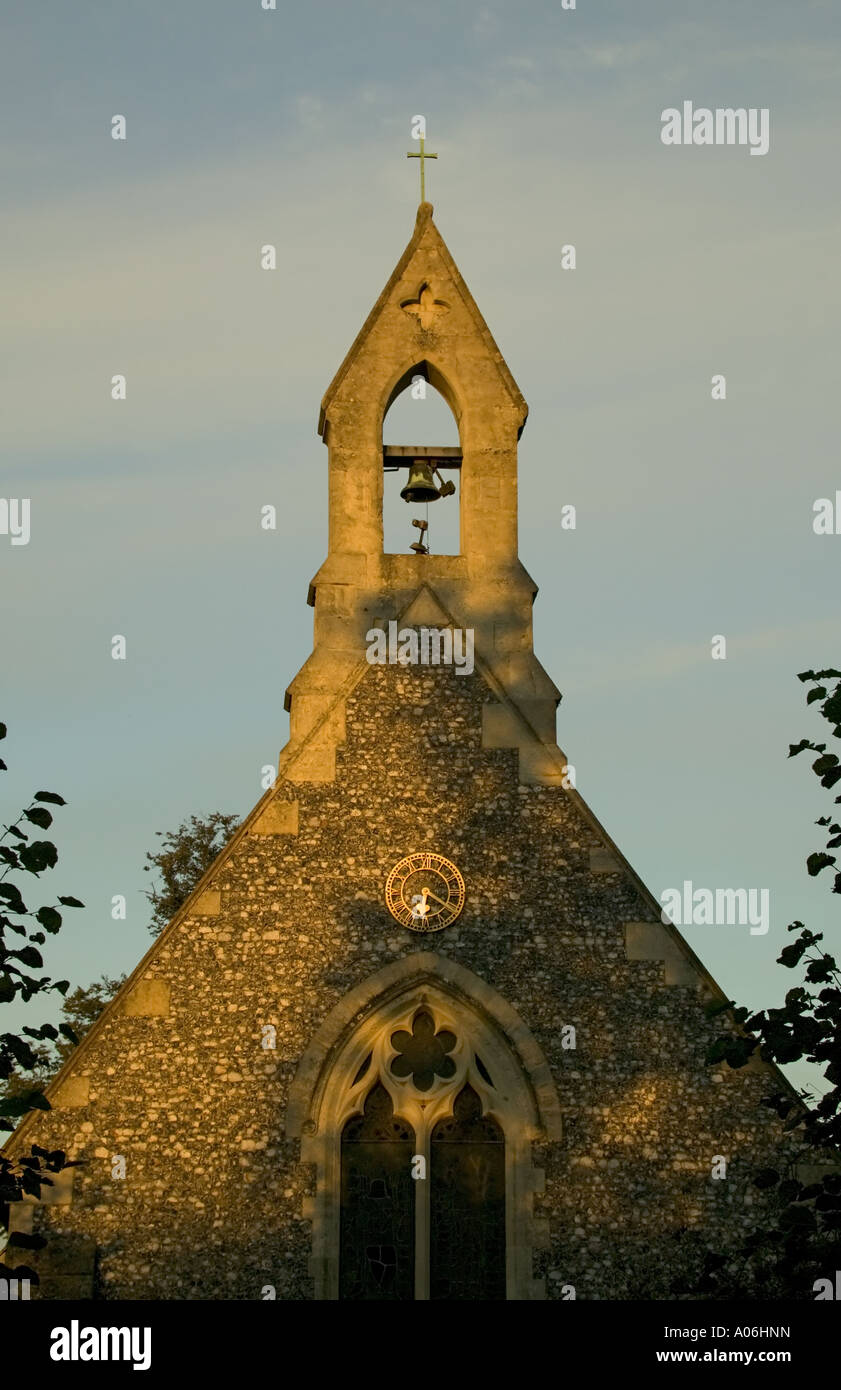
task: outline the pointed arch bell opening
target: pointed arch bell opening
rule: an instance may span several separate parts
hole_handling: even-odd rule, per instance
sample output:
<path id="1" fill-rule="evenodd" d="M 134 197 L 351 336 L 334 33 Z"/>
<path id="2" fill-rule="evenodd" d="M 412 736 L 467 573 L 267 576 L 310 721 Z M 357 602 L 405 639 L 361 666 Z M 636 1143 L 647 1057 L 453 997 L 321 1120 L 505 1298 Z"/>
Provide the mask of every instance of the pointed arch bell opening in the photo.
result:
<path id="1" fill-rule="evenodd" d="M 462 433 L 462 421 L 464 414 L 464 404 L 460 392 L 444 369 L 432 357 L 423 357 L 398 368 L 384 388 L 379 403 L 380 419 L 384 420 L 395 401 L 419 377 L 428 383 L 443 399 L 449 407 L 456 424 L 458 432 L 458 442 L 463 444 Z"/>
<path id="2" fill-rule="evenodd" d="M 461 553 L 461 447 L 456 398 L 442 374 L 424 359 L 403 372 L 388 394 L 381 423 L 383 454 L 383 553 L 388 554 L 408 553 L 413 545 L 424 544 L 430 554 L 457 555 Z M 450 494 L 430 501 L 407 502 L 400 493 L 408 482 L 413 456 L 432 454 L 432 466 L 438 470 L 434 480 L 437 485 L 444 481 Z M 423 531 L 412 523 L 419 520 L 428 528 Z"/>

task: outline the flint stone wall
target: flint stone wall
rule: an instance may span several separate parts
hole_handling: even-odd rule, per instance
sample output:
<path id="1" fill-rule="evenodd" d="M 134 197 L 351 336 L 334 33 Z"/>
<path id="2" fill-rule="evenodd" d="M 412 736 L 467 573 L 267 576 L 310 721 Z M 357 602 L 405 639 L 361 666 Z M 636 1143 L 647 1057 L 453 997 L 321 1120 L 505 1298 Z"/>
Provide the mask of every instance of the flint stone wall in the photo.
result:
<path id="1" fill-rule="evenodd" d="M 748 1174 L 780 1158 L 778 1121 L 758 1101 L 778 1084 L 771 1071 L 706 1067 L 703 1054 L 723 1024 L 704 1015 L 710 983 L 676 951 L 669 971 L 661 958 L 628 959 L 626 924 L 649 923 L 655 942 L 662 936 L 655 911 L 573 796 L 559 786 L 521 785 L 516 749 L 482 747 L 483 705 L 494 699 L 479 673 L 463 677 L 450 668 L 372 667 L 346 703 L 346 743 L 338 748 L 334 782 L 279 784 L 271 810 L 215 870 L 208 891 L 161 937 L 134 987 L 121 995 L 63 1078 L 53 1113 L 39 1117 L 25 1138 L 85 1160 L 54 1199 L 36 1208 L 34 1225 L 52 1236 L 41 1262 L 46 1297 L 260 1299 L 267 1284 L 283 1299 L 310 1299 L 312 1169 L 301 1165 L 299 1144 L 284 1135 L 286 1097 L 301 1057 L 325 1016 L 351 988 L 391 961 L 419 950 L 438 950 L 491 984 L 521 1015 L 550 1064 L 563 1115 L 563 1140 L 535 1145 L 535 1165 L 546 1173 L 545 1192 L 535 1200 L 535 1274 L 551 1299 L 573 1284 L 579 1298 L 665 1297 L 685 1266 L 687 1242 L 722 1249 L 761 1219 L 761 1199 Z M 421 935 L 399 928 L 383 906 L 384 879 L 397 860 L 420 848 L 452 858 L 466 879 L 467 902 L 460 920 L 442 933 Z M 714 1156 L 728 1159 L 727 1180 L 711 1180 Z M 261 1047 L 266 1024 L 276 1027 L 276 1051 Z M 575 1026 L 577 1047 L 562 1048 L 562 1026 Z M 125 1179 L 110 1176 L 117 1155 L 125 1158 Z M 32 1225 L 32 1205 L 15 1217 Z"/>

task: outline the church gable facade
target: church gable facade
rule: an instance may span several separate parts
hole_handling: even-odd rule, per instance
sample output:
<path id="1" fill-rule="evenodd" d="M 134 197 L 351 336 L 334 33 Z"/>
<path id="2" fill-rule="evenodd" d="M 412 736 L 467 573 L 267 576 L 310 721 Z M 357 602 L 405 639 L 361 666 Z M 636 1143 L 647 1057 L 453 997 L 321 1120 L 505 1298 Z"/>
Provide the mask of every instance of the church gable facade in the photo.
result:
<path id="1" fill-rule="evenodd" d="M 63 1147 L 84 1165 L 67 1171 L 42 1203 L 21 1203 L 14 1224 L 49 1234 L 41 1262 L 42 1296 L 148 1299 L 445 1300 L 667 1297 L 687 1274 L 686 1239 L 717 1249 L 739 1240 L 762 1215 L 751 1172 L 780 1155 L 780 1123 L 759 1101 L 781 1083 L 771 1068 L 707 1068 L 703 1055 L 723 1025 L 706 1011 L 724 997 L 575 791 L 554 734 L 558 692 L 532 652 L 531 612 L 536 588 L 517 556 L 517 445 L 527 407 L 434 224 L 429 204 L 421 204 L 414 237 L 324 399 L 319 427 L 329 452 L 329 555 L 310 587 L 315 649 L 287 692 L 291 731 L 277 779 L 68 1062 L 49 1093 L 53 1111 L 27 1116 L 11 1144 Z M 383 417 L 394 397 L 418 374 L 442 390 L 457 419 L 461 548 L 458 556 L 383 553 Z M 368 663 L 369 634 L 396 622 L 400 631 L 472 632 L 473 670 L 439 661 Z"/>

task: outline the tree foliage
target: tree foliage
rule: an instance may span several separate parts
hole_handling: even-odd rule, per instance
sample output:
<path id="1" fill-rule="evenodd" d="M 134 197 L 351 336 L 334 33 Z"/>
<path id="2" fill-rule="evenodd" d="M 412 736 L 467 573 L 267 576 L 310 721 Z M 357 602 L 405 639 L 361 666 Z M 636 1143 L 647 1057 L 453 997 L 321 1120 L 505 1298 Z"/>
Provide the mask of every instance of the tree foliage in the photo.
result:
<path id="1" fill-rule="evenodd" d="M 18 1070 L 4 1083 L 0 1083 L 0 1095 L 18 1096 L 25 1088 L 45 1090 L 58 1071 L 87 1033 L 104 1008 L 125 980 L 125 975 L 113 979 L 103 974 L 99 979 L 86 986 L 79 986 L 63 999 L 61 1005 L 62 1023 L 66 1023 L 77 1041 L 72 1041 L 69 1034 L 58 1033 L 57 1037 L 37 1044 L 31 1048 L 38 1061 L 26 1074 Z"/>
<path id="2" fill-rule="evenodd" d="M 795 938 L 783 948 L 777 962 L 787 969 L 800 971 L 802 982 L 788 989 L 783 1006 L 753 1012 L 741 1006 L 732 1010 L 740 1034 L 718 1037 L 706 1058 L 713 1065 L 725 1060 L 733 1069 L 745 1066 L 757 1050 L 763 1061 L 784 1065 L 803 1059 L 820 1067 L 827 1088 L 818 1096 L 803 1090 L 799 1099 L 782 1090 L 762 1102 L 776 1112 L 797 1145 L 796 1161 L 787 1165 L 788 1171 L 766 1168 L 755 1175 L 754 1184 L 774 1198 L 775 1218 L 770 1228 L 756 1233 L 734 1258 L 718 1252 L 707 1257 L 703 1289 L 734 1292 L 750 1283 L 762 1285 L 766 1297 L 814 1298 L 814 1281 L 832 1276 L 841 1261 L 841 977 L 835 956 L 821 947 L 824 936 L 795 921 L 787 929 Z M 841 739 L 841 670 L 803 671 L 797 678 L 810 685 L 806 705 L 817 704 L 834 740 Z M 841 895 L 841 878 L 836 851 L 841 849 L 841 813 L 835 811 L 816 820 L 826 843 L 806 857 L 807 873 L 814 878 L 830 870 L 831 892 Z M 841 804 L 841 761 L 826 745 L 805 738 L 788 749 L 790 758 L 808 750 L 816 755 L 811 768 L 824 790 L 835 792 L 833 806 Z M 805 1182 L 796 1174 L 805 1165 L 813 1170 Z"/>
<path id="3" fill-rule="evenodd" d="M 233 814 L 214 812 L 204 817 L 191 816 L 173 832 L 155 832 L 163 841 L 157 853 L 147 853 L 145 871 L 157 870 L 161 880 L 160 886 L 154 886 L 145 894 L 152 905 L 152 922 L 148 930 L 156 937 L 183 904 L 229 840 L 239 824 L 239 818 Z"/>
<path id="4" fill-rule="evenodd" d="M 61 1021 L 0 1034 L 0 1130 L 10 1132 L 31 1109 L 51 1110 L 44 1089 L 124 981 L 105 976 L 68 994 L 69 982 L 46 976 L 40 947 L 63 926 L 62 908 L 80 908 L 84 905 L 75 897 L 61 895 L 54 904 L 30 908 L 23 894 L 26 884 L 54 867 L 59 855 L 53 842 L 35 835 L 51 828 L 55 808 L 66 804 L 61 796 L 39 790 L 14 823 L 4 827 L 0 839 L 0 1003 L 29 1002 L 35 995 L 56 990 L 62 996 Z M 163 843 L 156 854 L 147 854 L 146 872 L 157 868 L 162 882 L 147 894 L 153 908 L 152 935 L 157 935 L 191 893 L 239 824 L 237 816 L 216 812 L 204 817 L 193 816 L 174 832 L 157 832 Z M 62 1151 L 31 1146 L 29 1153 L 15 1158 L 0 1155 L 0 1231 L 7 1230 L 9 1206 L 27 1196 L 40 1198 L 42 1185 L 52 1185 L 52 1175 L 74 1165 Z M 42 1236 L 12 1233 L 5 1249 L 39 1249 L 46 1243 Z M 27 1266 L 6 1269 L 5 1277 L 38 1280 L 37 1273 Z M 6 726 L 0 722 L 0 740 L 6 737 Z M 12 943 L 8 933 L 23 939 Z M 0 758 L 0 771 L 8 770 Z"/>
<path id="5" fill-rule="evenodd" d="M 42 950 L 48 935 L 55 935 L 62 927 L 63 915 L 59 908 L 79 909 L 84 905 L 73 896 L 59 896 L 54 904 L 31 908 L 28 904 L 32 882 L 57 864 L 58 852 L 53 842 L 39 836 L 53 824 L 53 808 L 67 804 L 57 793 L 38 791 L 13 823 L 2 827 L 0 838 L 0 1003 L 29 1002 L 37 995 L 56 991 L 64 997 L 69 987 L 68 980 L 54 980 L 44 973 Z M 21 1032 L 0 1032 L 0 1083 L 6 1086 L 0 1102 L 0 1131 L 11 1132 L 23 1116 L 33 1109 L 50 1110 L 50 1105 L 39 1086 L 24 1086 L 12 1094 L 8 1085 L 14 1075 L 37 1068 L 43 1043 L 55 1043 L 63 1038 L 71 1047 L 77 1039 L 69 1021 L 55 1026 L 46 1022 L 38 1027 L 24 1026 Z M 52 1151 L 32 1145 L 29 1153 L 13 1158 L 0 1154 L 0 1226 L 6 1230 L 8 1206 L 26 1196 L 40 1198 L 42 1185 L 52 1185 L 52 1175 L 71 1165 L 63 1151 Z M 36 1248 L 45 1243 L 41 1236 L 10 1235 L 7 1248 Z M 38 1281 L 34 1271 L 24 1266 L 12 1270 L 10 1276 Z M 0 722 L 0 741 L 6 737 L 6 726 Z M 9 770 L 0 758 L 0 771 Z"/>

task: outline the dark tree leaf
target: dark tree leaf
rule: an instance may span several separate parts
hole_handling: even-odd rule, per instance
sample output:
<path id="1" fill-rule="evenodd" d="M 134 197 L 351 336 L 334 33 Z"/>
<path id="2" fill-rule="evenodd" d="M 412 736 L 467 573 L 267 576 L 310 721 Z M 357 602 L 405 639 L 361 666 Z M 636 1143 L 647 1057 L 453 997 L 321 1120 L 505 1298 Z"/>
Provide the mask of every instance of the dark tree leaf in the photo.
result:
<path id="1" fill-rule="evenodd" d="M 755 1186 L 761 1189 L 769 1189 L 776 1186 L 780 1180 L 780 1175 L 775 1169 L 767 1168 L 759 1171 L 754 1177 L 753 1181 Z"/>
<path id="2" fill-rule="evenodd" d="M 837 1211 L 841 1211 L 841 1195 L 826 1193 L 822 1193 L 815 1199 L 815 1209 L 820 1212 Z"/>
<path id="3" fill-rule="evenodd" d="M 0 1044 L 4 1045 L 23 1069 L 29 1071 L 38 1065 L 38 1057 L 26 1041 L 11 1032 L 0 1035 Z"/>
<path id="4" fill-rule="evenodd" d="M 733 999 L 728 1001 L 711 1003 L 706 1006 L 705 1011 L 706 1016 L 711 1019 L 732 1008 L 736 1004 Z"/>
<path id="5" fill-rule="evenodd" d="M 782 1201 L 786 1203 L 799 1199 L 802 1193 L 802 1186 L 798 1180 L 794 1179 L 787 1179 L 781 1183 L 778 1190 L 778 1194 Z"/>
<path id="6" fill-rule="evenodd" d="M 35 1250 L 44 1248 L 47 1244 L 46 1238 L 40 1235 L 22 1232 L 13 1232 L 9 1237 L 7 1243 L 7 1247 L 11 1247 L 29 1249 Z"/>
<path id="7" fill-rule="evenodd" d="M 810 746 L 808 740 L 804 739 L 797 745 L 789 745 L 789 751 L 788 756 L 791 757 L 795 756 L 803 751 Z"/>
<path id="8" fill-rule="evenodd" d="M 34 794 L 34 800 L 62 806 L 67 804 L 65 800 L 59 795 L 51 792 L 40 791 Z"/>
<path id="9" fill-rule="evenodd" d="M 808 944 L 802 937 L 783 948 L 780 955 L 777 959 L 777 963 L 781 964 L 788 968 L 793 968 L 799 963 L 807 948 Z"/>
<path id="10" fill-rule="evenodd" d="M 0 899 L 5 899 L 8 906 L 9 910 L 17 914 L 25 914 L 27 909 L 18 888 L 14 884 L 3 882 L 0 885 Z"/>
<path id="11" fill-rule="evenodd" d="M 45 906 L 40 908 L 35 915 L 37 920 L 46 930 L 52 934 L 57 933 L 62 924 L 62 917 L 53 907 Z"/>
<path id="12" fill-rule="evenodd" d="M 54 867 L 57 862 L 58 856 L 55 845 L 49 841 L 34 841 L 20 851 L 21 863 L 26 870 L 36 875 L 48 868 Z"/>
<path id="13" fill-rule="evenodd" d="M 807 980 L 812 983 L 824 983 L 831 979 L 835 963 L 831 957 L 824 957 L 817 960 L 811 960 L 807 966 L 806 975 Z"/>
<path id="14" fill-rule="evenodd" d="M 42 807 L 32 807 L 24 812 L 25 818 L 32 823 L 37 825 L 41 829 L 47 829 L 52 824 L 53 818 L 50 812 Z"/>
<path id="15" fill-rule="evenodd" d="M 0 1097 L 0 1115 L 11 1117 L 20 1117 L 32 1109 L 50 1110 L 51 1106 L 41 1091 L 37 1088 L 11 1096 Z"/>
<path id="16" fill-rule="evenodd" d="M 27 1194 L 40 1198 L 41 1192 L 41 1184 L 42 1180 L 40 1175 L 26 1168 L 22 1175 L 21 1184 L 22 1190 Z"/>
<path id="17" fill-rule="evenodd" d="M 25 965 L 32 968 L 43 968 L 43 958 L 35 946 L 26 946 L 18 950 L 10 952 L 10 956 L 18 959 Z"/>
<path id="18" fill-rule="evenodd" d="M 82 908 L 84 907 L 84 903 L 72 896 L 58 896 L 58 902 L 67 907 Z"/>
<path id="19" fill-rule="evenodd" d="M 786 1232 L 796 1231 L 807 1232 L 813 1231 L 816 1227 L 816 1222 L 814 1214 L 810 1208 L 801 1206 L 789 1206 L 781 1214 L 779 1220 L 780 1228 Z"/>
<path id="20" fill-rule="evenodd" d="M 57 1029 L 51 1023 L 43 1023 L 38 1029 L 24 1027 L 23 1032 L 30 1036 L 40 1040 L 46 1038 L 54 1041 L 58 1035 Z"/>

